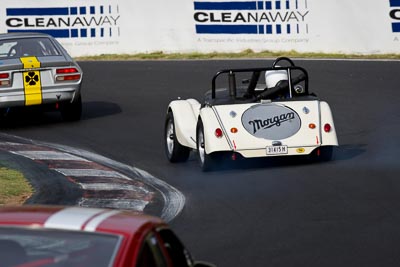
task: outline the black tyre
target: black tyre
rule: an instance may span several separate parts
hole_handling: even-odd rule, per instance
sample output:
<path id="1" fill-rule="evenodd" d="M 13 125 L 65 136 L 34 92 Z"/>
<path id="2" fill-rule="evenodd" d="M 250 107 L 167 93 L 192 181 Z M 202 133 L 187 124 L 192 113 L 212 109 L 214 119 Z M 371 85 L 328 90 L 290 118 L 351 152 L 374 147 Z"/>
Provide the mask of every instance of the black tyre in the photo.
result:
<path id="1" fill-rule="evenodd" d="M 70 103 L 69 102 L 65 103 L 63 103 L 60 105 L 60 109 L 61 115 L 64 121 L 78 121 L 81 119 L 82 111 L 82 99 L 80 95 L 76 100 Z"/>
<path id="2" fill-rule="evenodd" d="M 190 153 L 190 148 L 181 145 L 177 139 L 175 131 L 175 127 L 173 114 L 170 110 L 167 114 L 165 125 L 164 139 L 165 141 L 165 152 L 167 157 L 169 161 L 173 163 L 180 162 L 184 162 L 188 160 Z"/>
<path id="3" fill-rule="evenodd" d="M 203 124 L 201 120 L 200 119 L 197 126 L 196 135 L 196 143 L 197 147 L 198 161 L 203 172 L 204 171 L 210 171 L 216 168 L 218 160 L 217 161 L 217 157 L 218 155 L 216 153 L 212 154 L 207 154 L 205 150 L 205 144 L 204 129 Z"/>

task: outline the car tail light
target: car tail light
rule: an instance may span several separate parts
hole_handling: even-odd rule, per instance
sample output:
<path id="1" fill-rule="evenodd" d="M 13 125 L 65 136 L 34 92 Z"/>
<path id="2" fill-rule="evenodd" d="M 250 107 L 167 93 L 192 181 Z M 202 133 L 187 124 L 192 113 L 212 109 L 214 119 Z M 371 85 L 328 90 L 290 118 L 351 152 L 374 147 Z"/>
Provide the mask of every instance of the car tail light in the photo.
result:
<path id="1" fill-rule="evenodd" d="M 57 69 L 56 72 L 58 74 L 62 74 L 75 73 L 79 72 L 76 68 L 72 67 L 73 68 L 67 68 Z"/>
<path id="2" fill-rule="evenodd" d="M 8 73 L 0 73 L 0 86 L 10 86 L 11 84 L 10 73 L 6 72 Z"/>
<path id="3" fill-rule="evenodd" d="M 324 131 L 328 133 L 329 132 L 331 131 L 331 125 L 328 123 L 327 122 L 324 126 Z"/>
<path id="4" fill-rule="evenodd" d="M 310 123 L 309 126 L 310 129 L 315 129 L 316 127 L 317 126 L 313 123 Z"/>
<path id="5" fill-rule="evenodd" d="M 223 133 L 221 129 L 219 128 L 218 127 L 215 131 L 215 135 L 217 138 L 221 138 L 223 135 Z"/>
<path id="6" fill-rule="evenodd" d="M 56 69 L 56 75 L 55 77 L 56 81 L 76 81 L 80 79 L 81 78 L 81 74 L 78 70 L 77 68 L 73 67 L 68 67 L 70 68 L 66 68 Z"/>
<path id="7" fill-rule="evenodd" d="M 232 128 L 231 129 L 231 133 L 237 133 L 238 131 L 238 129 L 234 127 Z"/>

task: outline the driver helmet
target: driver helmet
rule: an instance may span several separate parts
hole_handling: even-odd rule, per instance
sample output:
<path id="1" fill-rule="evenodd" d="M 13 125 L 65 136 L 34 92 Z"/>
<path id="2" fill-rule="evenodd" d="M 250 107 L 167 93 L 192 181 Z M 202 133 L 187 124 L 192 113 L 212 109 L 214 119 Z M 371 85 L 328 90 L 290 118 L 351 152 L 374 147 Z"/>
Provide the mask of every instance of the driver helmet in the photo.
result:
<path id="1" fill-rule="evenodd" d="M 278 83 L 279 82 L 283 80 L 288 80 L 288 75 L 286 70 L 270 70 L 265 72 L 265 80 L 267 88 L 271 88 L 275 87 Z M 277 67 L 279 67 L 278 65 Z"/>

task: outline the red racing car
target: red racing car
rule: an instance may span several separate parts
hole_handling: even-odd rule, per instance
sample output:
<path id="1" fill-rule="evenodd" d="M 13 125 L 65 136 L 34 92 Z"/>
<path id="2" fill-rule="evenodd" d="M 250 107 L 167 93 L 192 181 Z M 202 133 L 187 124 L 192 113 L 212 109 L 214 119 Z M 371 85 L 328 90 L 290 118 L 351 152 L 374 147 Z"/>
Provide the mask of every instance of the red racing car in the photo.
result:
<path id="1" fill-rule="evenodd" d="M 161 266 L 170 267 L 174 266 L 185 267 L 213 266 L 205 263 L 194 262 L 190 254 L 164 221 L 157 218 L 126 211 L 93 208 L 27 205 L 15 207 L 0 207 L 0 266 L 5 267 L 37 267 L 41 266 L 96 267 L 156 267 Z"/>

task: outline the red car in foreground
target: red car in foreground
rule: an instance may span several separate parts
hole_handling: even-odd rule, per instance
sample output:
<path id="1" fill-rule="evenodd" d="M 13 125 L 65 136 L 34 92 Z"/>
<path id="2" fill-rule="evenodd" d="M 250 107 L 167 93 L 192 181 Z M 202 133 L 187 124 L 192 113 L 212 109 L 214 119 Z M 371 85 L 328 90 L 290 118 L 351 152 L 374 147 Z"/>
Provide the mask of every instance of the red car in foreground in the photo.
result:
<path id="1" fill-rule="evenodd" d="M 193 261 L 190 254 L 164 221 L 154 217 L 141 215 L 126 211 L 93 208 L 27 205 L 15 207 L 0 206 L 0 267 L 37 267 L 41 266 L 96 267 L 156 267 L 161 266 L 170 267 L 174 266 L 189 267 L 212 266 L 208 264 Z"/>

